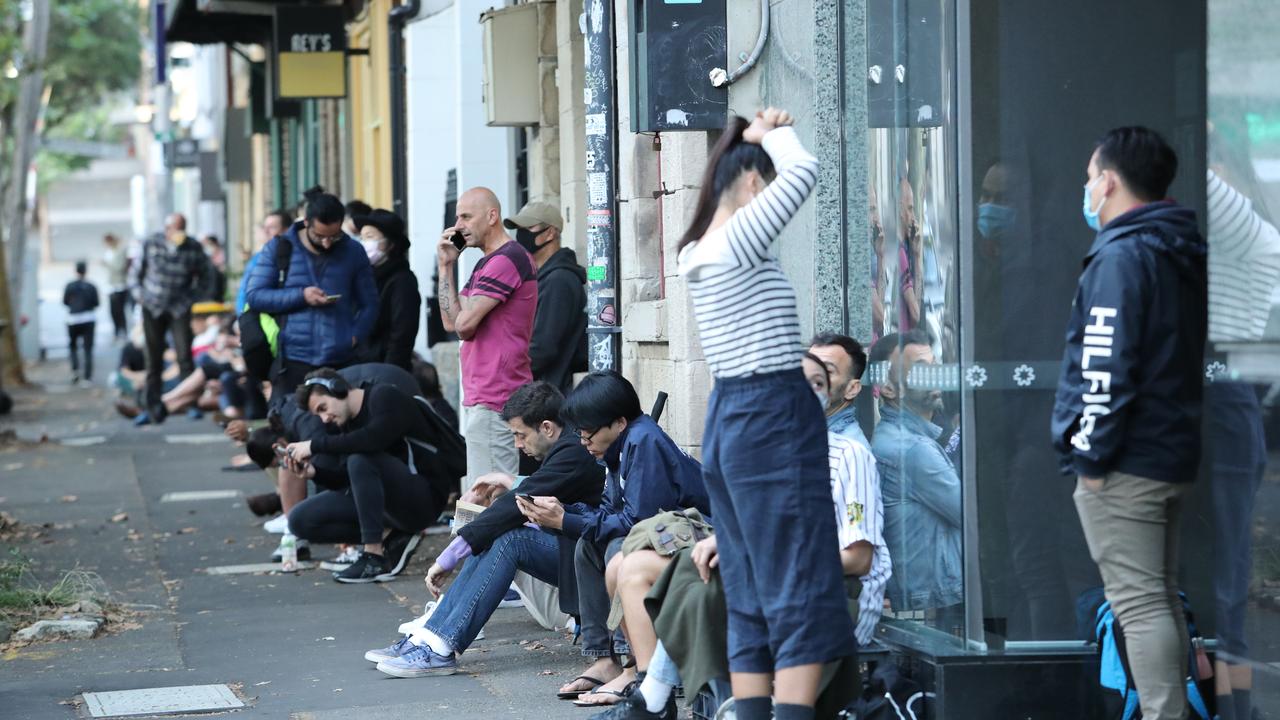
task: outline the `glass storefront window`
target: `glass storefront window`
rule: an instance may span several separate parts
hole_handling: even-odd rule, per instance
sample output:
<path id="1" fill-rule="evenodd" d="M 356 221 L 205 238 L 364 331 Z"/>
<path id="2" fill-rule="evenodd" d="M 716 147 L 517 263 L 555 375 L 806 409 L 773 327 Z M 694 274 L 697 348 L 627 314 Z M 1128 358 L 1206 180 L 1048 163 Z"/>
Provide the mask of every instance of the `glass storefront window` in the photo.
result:
<path id="1" fill-rule="evenodd" d="M 1156 129 L 1175 147 L 1180 165 L 1170 196 L 1196 212 L 1209 246 L 1209 343 L 1205 361 L 1204 458 L 1184 515 L 1179 580 L 1219 658 L 1219 693 L 1254 688 L 1261 698 L 1280 685 L 1280 530 L 1280 276 L 1280 46 L 1273 41 L 1280 5 L 1259 0 L 1024 3 L 1011 0 L 887 0 L 865 4 L 866 46 L 842 54 L 845 86 L 865 85 L 867 94 L 842 92 L 846 154 L 866 160 L 844 168 L 844 195 L 850 246 L 865 246 L 866 267 L 850 264 L 851 307 L 849 327 L 864 328 L 871 355 L 861 416 L 881 473 L 886 537 L 894 563 L 887 624 L 931 635 L 930 630 L 970 641 L 969 648 L 1048 648 L 1086 652 L 1089 602 L 1102 587 L 1072 500 L 1074 478 L 1064 476 L 1048 433 L 1067 321 L 1085 253 L 1094 239 L 1079 208 L 1088 161 L 1098 138 L 1113 127 L 1140 124 Z"/>
<path id="2" fill-rule="evenodd" d="M 1280 13 L 1275 3 L 1252 0 L 1211 0 L 1208 4 L 1207 240 L 1209 245 L 1209 350 L 1206 356 L 1205 459 L 1201 482 L 1209 486 L 1209 503 L 1201 512 L 1211 527 L 1212 636 L 1217 640 L 1217 687 L 1220 707 L 1225 695 L 1233 696 L 1236 717 L 1250 717 L 1240 701 L 1262 710 L 1280 707 L 1280 676 L 1274 663 L 1280 659 L 1280 622 L 1274 599 L 1280 586 L 1280 441 L 1280 230 L 1280 83 L 1274 78 L 1280 55 L 1274 39 Z"/>
<path id="3" fill-rule="evenodd" d="M 868 384 L 875 398 L 866 426 L 880 472 L 885 512 L 884 534 L 895 567 L 887 589 L 890 619 L 920 624 L 954 638 L 965 638 L 964 487 L 960 460 L 961 430 L 959 398 L 954 392 L 959 350 L 957 156 L 954 87 L 953 7 L 940 1 L 868 3 L 866 15 L 868 44 L 865 63 L 846 61 L 846 82 L 866 83 L 869 124 L 865 137 L 849 137 L 845 141 L 866 143 L 868 202 L 849 207 L 867 207 L 870 249 L 863 300 L 855 311 L 870 313 Z"/>

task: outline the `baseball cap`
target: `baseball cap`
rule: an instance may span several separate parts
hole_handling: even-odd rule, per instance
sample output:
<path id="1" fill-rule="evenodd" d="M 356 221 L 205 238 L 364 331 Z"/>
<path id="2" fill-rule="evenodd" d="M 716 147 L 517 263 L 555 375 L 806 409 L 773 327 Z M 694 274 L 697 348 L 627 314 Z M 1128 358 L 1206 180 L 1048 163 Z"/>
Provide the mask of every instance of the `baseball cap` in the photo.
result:
<path id="1" fill-rule="evenodd" d="M 504 226 L 509 229 L 528 228 L 537 225 L 548 225 L 563 231 L 564 222 L 560 213 L 554 205 L 544 202 L 529 202 L 517 214 L 504 220 Z"/>

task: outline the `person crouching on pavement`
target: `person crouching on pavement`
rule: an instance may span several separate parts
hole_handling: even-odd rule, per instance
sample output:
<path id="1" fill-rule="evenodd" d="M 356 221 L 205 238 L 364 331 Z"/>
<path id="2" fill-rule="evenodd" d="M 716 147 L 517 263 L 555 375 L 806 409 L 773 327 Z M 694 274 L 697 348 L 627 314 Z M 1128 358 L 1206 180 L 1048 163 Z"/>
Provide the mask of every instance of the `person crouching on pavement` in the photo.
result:
<path id="1" fill-rule="evenodd" d="M 354 388 L 333 369 L 322 368 L 308 374 L 294 395 L 297 403 L 340 432 L 289 444 L 286 451 L 292 464 L 306 463 L 316 452 L 344 455 L 350 486 L 350 493 L 322 493 L 292 509 L 289 524 L 295 535 L 318 541 L 362 543 L 364 548 L 356 562 L 333 577 L 341 583 L 387 582 L 401 571 L 421 532 L 437 518 L 447 499 L 448 481 L 431 473 L 435 437 L 415 399 L 395 387 L 385 384 Z M 406 539 L 409 544 L 401 549 L 395 566 L 389 565 L 386 547 L 402 545 Z M 359 538 L 345 537 L 353 531 Z"/>

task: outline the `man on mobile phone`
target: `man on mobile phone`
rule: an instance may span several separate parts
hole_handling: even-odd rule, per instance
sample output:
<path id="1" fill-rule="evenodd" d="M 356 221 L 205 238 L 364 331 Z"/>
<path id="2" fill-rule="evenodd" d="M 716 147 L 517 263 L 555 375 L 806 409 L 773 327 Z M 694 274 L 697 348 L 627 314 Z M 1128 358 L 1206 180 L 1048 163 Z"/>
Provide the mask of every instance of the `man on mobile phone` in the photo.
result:
<path id="1" fill-rule="evenodd" d="M 305 217 L 268 242 L 247 281 L 245 299 L 249 307 L 272 315 L 281 326 L 277 364 L 272 373 L 272 406 L 279 407 L 308 373 L 320 367 L 342 367 L 352 363 L 356 342 L 367 337 L 376 320 L 378 297 L 371 267 L 362 246 L 348 238 L 341 228 L 346 212 L 338 198 L 330 194 L 320 194 L 308 201 Z M 293 250 L 282 283 L 280 269 L 269 259 L 277 257 L 277 243 L 289 243 Z"/>
<path id="2" fill-rule="evenodd" d="M 549 584 L 566 589 L 574 584 L 572 543 L 563 543 L 558 535 L 528 526 L 516 498 L 541 495 L 571 504 L 577 502 L 594 507 L 600 500 L 605 472 L 580 442 L 575 431 L 564 427 L 560 418 L 563 396 L 552 384 L 536 381 L 515 390 L 501 412 L 515 445 L 542 464 L 518 485 L 519 494 L 509 491 L 515 479 L 498 473 L 479 479 L 474 490 L 483 495 L 497 495 L 486 510 L 458 531 L 459 537 L 436 559 L 425 578 L 429 589 L 438 597 L 443 593 L 443 582 L 466 557 L 473 555 L 430 616 L 411 623 L 413 632 L 388 647 L 367 652 L 366 659 L 378 663 L 378 670 L 397 677 L 418 677 L 453 674 L 457 668 L 457 654 L 466 650 L 502 599 L 518 569 Z"/>
<path id="3" fill-rule="evenodd" d="M 468 460 L 467 475 L 463 482 L 464 492 L 480 477 L 496 471 L 512 475 L 518 472 L 519 458 L 505 422 L 501 419 L 501 409 L 515 390 L 533 380 L 529 352 L 538 295 L 536 262 L 525 248 L 510 238 L 503 228 L 500 202 L 491 190 L 478 186 L 467 191 L 458 199 L 456 224 L 444 231 L 437 247 L 439 270 L 438 297 L 443 328 L 456 333 L 463 342 L 461 352 L 463 394 Z M 457 286 L 456 268 L 460 250 L 455 241 L 455 234 L 460 234 L 466 246 L 480 249 L 485 253 L 460 292 Z"/>

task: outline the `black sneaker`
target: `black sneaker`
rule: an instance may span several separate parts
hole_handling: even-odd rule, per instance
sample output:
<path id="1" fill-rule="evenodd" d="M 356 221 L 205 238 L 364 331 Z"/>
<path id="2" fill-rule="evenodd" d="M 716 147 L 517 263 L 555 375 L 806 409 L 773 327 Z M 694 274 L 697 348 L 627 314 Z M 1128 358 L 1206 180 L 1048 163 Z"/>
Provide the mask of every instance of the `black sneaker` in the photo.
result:
<path id="1" fill-rule="evenodd" d="M 589 720 L 675 720 L 677 716 L 677 708 L 674 695 L 669 696 L 666 704 L 661 713 L 656 714 L 648 711 L 643 696 L 640 692 L 635 692 L 602 712 L 592 716 Z"/>
<path id="2" fill-rule="evenodd" d="M 334 579 L 338 582 L 351 584 L 360 583 L 385 582 L 393 578 L 387 571 L 386 562 L 384 557 L 365 552 L 361 552 L 360 556 L 356 562 L 344 570 L 333 574 Z"/>
<path id="3" fill-rule="evenodd" d="M 387 573 L 390 577 L 396 576 L 402 572 L 409 560 L 420 544 L 421 538 L 421 533 L 407 533 L 397 530 L 392 530 L 384 541 L 384 551 L 386 562 L 390 569 Z"/>

